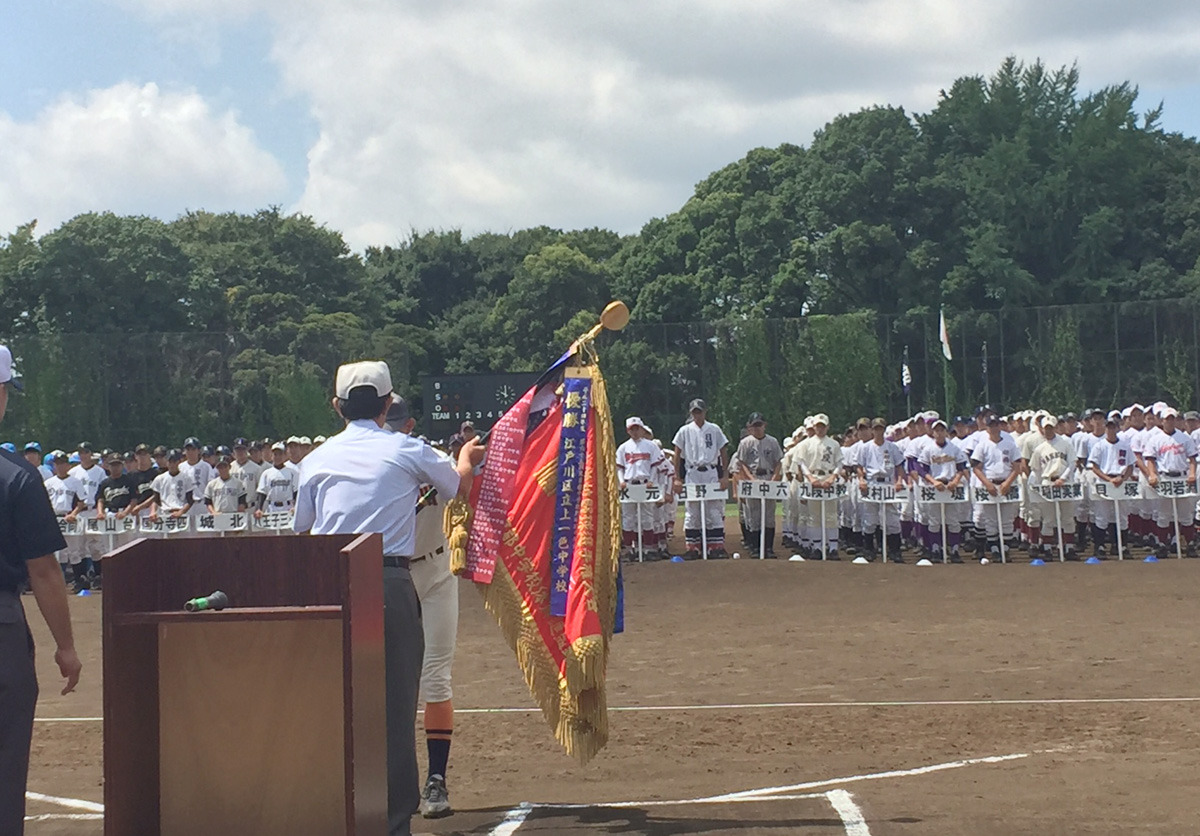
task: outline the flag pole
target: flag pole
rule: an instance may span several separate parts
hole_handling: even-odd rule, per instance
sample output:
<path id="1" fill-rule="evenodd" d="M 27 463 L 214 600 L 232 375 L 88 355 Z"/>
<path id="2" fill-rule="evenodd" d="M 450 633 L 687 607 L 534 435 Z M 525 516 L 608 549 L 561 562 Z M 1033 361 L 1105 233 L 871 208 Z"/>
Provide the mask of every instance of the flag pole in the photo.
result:
<path id="1" fill-rule="evenodd" d="M 911 395 L 911 383 L 905 382 L 903 387 L 906 395 L 907 413 L 910 417 L 913 413 Z M 909 347 L 905 344 L 903 355 L 903 376 L 910 374 L 909 355 Z"/>
<path id="2" fill-rule="evenodd" d="M 939 307 L 939 341 L 941 345 L 943 360 L 943 380 L 945 407 L 947 420 L 950 420 L 951 410 L 950 381 L 950 374 L 949 361 L 953 359 L 949 339 L 947 326 L 943 307 Z"/>

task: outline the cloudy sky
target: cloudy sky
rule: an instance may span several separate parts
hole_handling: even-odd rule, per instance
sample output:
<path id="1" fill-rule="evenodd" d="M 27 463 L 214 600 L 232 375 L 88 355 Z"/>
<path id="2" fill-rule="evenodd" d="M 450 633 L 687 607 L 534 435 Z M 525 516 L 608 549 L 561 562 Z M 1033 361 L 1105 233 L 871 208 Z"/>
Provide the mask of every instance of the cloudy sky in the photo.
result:
<path id="1" fill-rule="evenodd" d="M 77 213 L 100 209 L 172 218 L 189 209 L 248 211 L 271 205 L 304 212 L 343 232 L 353 247 L 399 242 L 411 229 L 511 230 L 541 224 L 562 228 L 601 226 L 627 233 L 683 204 L 697 181 L 756 146 L 809 142 L 812 132 L 837 114 L 881 102 L 925 112 L 956 76 L 992 73 L 1007 54 L 1056 66 L 1078 61 L 1085 90 L 1130 79 L 1142 89 L 1141 110 L 1165 101 L 1164 127 L 1192 136 L 1200 134 L 1200 4 L 1190 0 L 784 0 L 251 0 L 23 0 L 7 4 L 0 34 L 0 235 L 35 217 L 44 233 Z"/>

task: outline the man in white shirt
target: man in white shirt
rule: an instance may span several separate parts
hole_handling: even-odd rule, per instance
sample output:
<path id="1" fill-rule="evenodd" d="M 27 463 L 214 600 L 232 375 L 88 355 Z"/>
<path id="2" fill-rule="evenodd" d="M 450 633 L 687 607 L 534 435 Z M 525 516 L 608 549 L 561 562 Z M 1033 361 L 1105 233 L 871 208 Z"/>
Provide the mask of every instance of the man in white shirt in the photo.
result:
<path id="1" fill-rule="evenodd" d="M 1185 480 L 1187 493 L 1195 493 L 1196 483 L 1197 447 L 1191 437 L 1177 427 L 1178 413 L 1173 407 L 1166 407 L 1159 413 L 1162 426 L 1145 439 L 1142 446 L 1143 456 L 1147 466 L 1149 487 L 1157 491 L 1162 480 Z M 1176 522 L 1188 556 L 1196 556 L 1194 519 L 1196 503 L 1195 498 L 1181 499 L 1160 496 L 1150 501 L 1154 511 L 1155 534 L 1160 558 L 1166 556 L 1168 546 L 1174 546 Z"/>
<path id="2" fill-rule="evenodd" d="M 256 519 L 261 519 L 265 513 L 276 513 L 291 512 L 294 506 L 299 482 L 299 469 L 288 463 L 286 445 L 282 442 L 275 442 L 270 449 L 274 460 L 272 466 L 264 469 L 261 473 L 256 491 L 256 508 L 254 515 Z"/>
<path id="3" fill-rule="evenodd" d="M 108 472 L 97 463 L 92 446 L 89 442 L 81 442 L 77 449 L 79 464 L 72 468 L 70 472 L 82 485 L 85 491 L 84 500 L 87 506 L 82 516 L 86 518 L 94 515 L 97 493 L 101 482 L 108 478 Z M 103 542 L 99 534 L 89 533 L 78 536 L 79 545 L 82 555 L 83 571 L 90 578 L 96 578 L 96 564 L 103 556 Z"/>
<path id="4" fill-rule="evenodd" d="M 1076 503 L 1072 500 L 1054 501 L 1045 499 L 1039 490 L 1042 486 L 1061 487 L 1078 482 L 1076 471 L 1076 449 L 1070 438 L 1057 432 L 1059 422 L 1052 414 L 1042 419 L 1042 443 L 1033 446 L 1033 452 L 1029 460 L 1030 484 L 1029 507 L 1031 511 L 1031 521 L 1036 520 L 1036 528 L 1040 533 L 1039 543 L 1031 543 L 1031 553 L 1048 553 L 1056 546 L 1058 539 L 1058 525 L 1060 518 L 1063 524 L 1062 539 L 1067 560 L 1077 559 L 1074 541 L 1073 523 Z"/>
<path id="5" fill-rule="evenodd" d="M 219 456 L 216 467 L 217 476 L 207 484 L 204 497 L 209 514 L 224 514 L 247 510 L 247 495 L 244 483 L 240 479 L 233 477 L 231 470 L 232 460 L 227 456 Z"/>
<path id="6" fill-rule="evenodd" d="M 184 441 L 183 452 L 186 460 L 180 464 L 180 472 L 192 480 L 191 492 L 195 500 L 189 512 L 191 516 L 200 516 L 205 514 L 206 510 L 203 499 L 207 485 L 215 475 L 215 470 L 203 457 L 203 447 L 198 438 L 190 437 Z"/>
<path id="7" fill-rule="evenodd" d="M 68 453 L 56 449 L 51 453 L 54 469 L 52 475 L 43 482 L 50 500 L 52 508 L 59 519 L 73 524 L 87 510 L 86 489 L 72 473 Z M 82 537 L 72 536 L 67 539 L 67 547 L 56 554 L 57 558 L 64 571 L 65 579 L 76 593 L 91 587 L 82 565 L 84 554 L 82 547 Z"/>
<path id="8" fill-rule="evenodd" d="M 898 491 L 905 487 L 904 454 L 894 442 L 885 439 L 887 424 L 883 418 L 877 417 L 871 423 L 872 440 L 860 446 L 858 461 L 858 485 L 868 560 L 872 559 L 882 545 L 882 537 L 887 536 L 888 557 L 895 563 L 903 563 L 899 507 L 894 503 L 889 503 L 886 510 L 881 509 L 883 503 L 866 501 L 872 487 L 889 486 Z M 881 518 L 886 518 L 886 532 L 881 529 Z"/>
<path id="9" fill-rule="evenodd" d="M 843 467 L 842 448 L 838 441 L 828 436 L 828 416 L 822 412 L 812 417 L 814 435 L 801 445 L 798 454 L 801 478 L 812 487 L 822 489 L 833 488 Z M 801 533 L 812 545 L 807 557 L 825 557 L 837 561 L 839 547 L 838 512 L 839 500 L 821 502 L 813 501 L 808 502 L 810 512 L 807 519 L 809 530 Z M 823 544 L 827 550 L 826 554 L 820 553 Z"/>
<path id="10" fill-rule="evenodd" d="M 1127 440 L 1120 438 L 1118 434 L 1122 419 L 1121 412 L 1114 410 L 1104 417 L 1105 435 L 1091 445 L 1087 464 L 1094 477 L 1095 485 L 1104 487 L 1106 493 L 1118 500 L 1095 497 L 1092 502 L 1093 520 L 1093 537 L 1096 544 L 1098 556 L 1105 556 L 1105 542 L 1112 542 L 1115 555 L 1118 541 L 1117 526 L 1123 532 L 1127 531 L 1129 516 L 1126 502 L 1121 502 L 1122 486 L 1132 478 L 1135 459 Z"/>
<path id="11" fill-rule="evenodd" d="M 248 502 L 256 499 L 259 478 L 264 467 L 262 463 L 256 463 L 250 456 L 250 443 L 248 439 L 239 437 L 233 443 L 233 455 L 234 459 L 231 465 L 231 474 L 236 478 L 242 481 Z"/>
<path id="12" fill-rule="evenodd" d="M 719 426 L 706 420 L 707 407 L 703 399 L 694 399 L 689 406 L 691 421 L 678 430 L 673 440 L 676 471 L 684 474 L 683 480 L 676 476 L 676 490 L 682 490 L 683 484 L 699 486 L 698 490 L 703 491 L 708 485 L 723 490 L 728 486 L 726 470 L 727 462 L 725 447 L 729 441 Z M 684 525 L 688 560 L 700 558 L 700 549 L 706 537 L 710 558 L 724 558 L 728 556 L 724 549 L 724 528 L 725 500 L 687 501 Z"/>
<path id="13" fill-rule="evenodd" d="M 181 467 L 185 457 L 182 451 L 173 448 L 166 453 L 167 470 L 157 475 L 152 484 L 153 499 L 150 506 L 149 520 L 157 520 L 163 518 L 179 518 L 187 515 L 193 505 L 198 501 L 193 493 L 194 483 L 191 475 L 182 472 Z"/>
<path id="14" fill-rule="evenodd" d="M 627 419 L 626 428 L 629 438 L 618 447 L 616 453 L 617 477 L 622 490 L 631 485 L 656 485 L 656 473 L 661 471 L 663 456 L 660 446 L 647 439 L 645 425 L 639 417 L 634 416 Z M 625 502 L 621 504 L 622 526 L 622 543 L 626 556 L 631 556 L 638 540 L 639 518 L 641 523 L 642 542 L 644 550 L 658 549 L 658 542 L 654 532 L 654 514 L 657 504 L 642 503 L 639 511 L 638 504 Z"/>
<path id="15" fill-rule="evenodd" d="M 380 533 L 383 538 L 386 733 L 388 756 L 388 812 L 390 836 L 409 836 L 411 815 L 419 808 L 420 793 L 415 744 L 415 720 L 424 649 L 420 607 L 409 569 L 415 546 L 415 517 L 421 487 L 428 484 L 446 499 L 468 495 L 474 466 L 482 460 L 483 449 L 475 438 L 463 446 L 456 465 L 415 438 L 383 428 L 393 396 L 390 369 L 380 360 L 341 365 L 336 375 L 334 406 L 347 425 L 302 461 L 293 529 L 316 534 Z"/>
<path id="16" fill-rule="evenodd" d="M 949 438 L 946 422 L 938 417 L 932 422 L 933 435 L 920 451 L 918 461 L 920 478 L 924 483 L 940 493 L 964 487 L 968 475 L 969 461 L 956 442 Z M 950 552 L 949 559 L 954 563 L 961 563 L 960 545 L 962 536 L 962 520 L 969 515 L 970 507 L 968 502 L 956 502 L 946 503 L 931 502 L 923 504 L 923 516 L 930 533 L 930 550 L 936 560 L 943 557 L 941 536 L 943 512 L 946 526 L 946 545 Z"/>
<path id="17" fill-rule="evenodd" d="M 1008 493 L 1023 470 L 1023 458 L 1011 436 L 1002 435 L 999 416 L 989 412 L 985 419 L 987 428 L 985 437 L 977 442 L 971 455 L 974 477 L 971 485 L 985 490 L 992 497 Z M 996 557 L 1000 557 L 1000 538 L 1011 539 L 1013 531 L 1012 526 L 1018 510 L 1015 502 L 1001 502 L 999 516 L 992 502 L 984 501 L 975 503 L 973 512 L 978 541 L 977 552 L 982 556 L 985 549 Z"/>

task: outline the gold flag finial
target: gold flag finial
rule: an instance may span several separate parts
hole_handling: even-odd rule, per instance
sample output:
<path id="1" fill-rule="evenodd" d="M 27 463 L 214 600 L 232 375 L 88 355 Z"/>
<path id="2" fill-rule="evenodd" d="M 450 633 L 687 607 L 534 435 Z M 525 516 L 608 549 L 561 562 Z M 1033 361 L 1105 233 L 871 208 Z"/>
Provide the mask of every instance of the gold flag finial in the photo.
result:
<path id="1" fill-rule="evenodd" d="M 593 340 L 604 330 L 620 331 L 629 323 L 630 315 L 628 307 L 623 301 L 617 300 L 609 303 L 601 313 L 599 323 L 575 341 L 571 348 L 572 351 L 576 350 L 581 344 Z"/>

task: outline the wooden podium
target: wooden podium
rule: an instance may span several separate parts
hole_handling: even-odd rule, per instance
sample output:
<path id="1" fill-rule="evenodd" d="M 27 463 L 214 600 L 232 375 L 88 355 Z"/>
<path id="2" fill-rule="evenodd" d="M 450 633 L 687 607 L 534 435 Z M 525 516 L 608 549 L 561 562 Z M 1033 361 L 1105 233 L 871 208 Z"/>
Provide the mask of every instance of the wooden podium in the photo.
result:
<path id="1" fill-rule="evenodd" d="M 383 836 L 387 829 L 382 550 L 380 535 L 336 536 L 217 537 L 138 540 L 105 557 L 103 607 L 105 836 L 214 834 Z M 218 590 L 226 592 L 230 603 L 226 610 L 187 613 L 183 603 Z"/>

